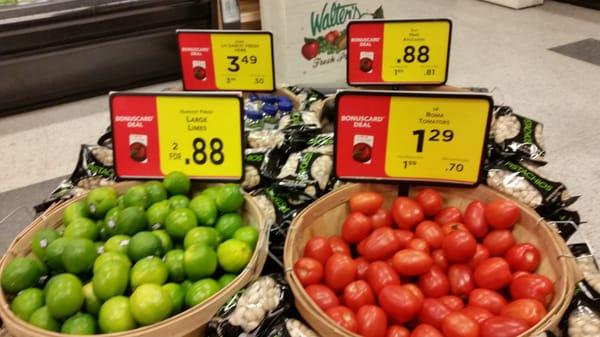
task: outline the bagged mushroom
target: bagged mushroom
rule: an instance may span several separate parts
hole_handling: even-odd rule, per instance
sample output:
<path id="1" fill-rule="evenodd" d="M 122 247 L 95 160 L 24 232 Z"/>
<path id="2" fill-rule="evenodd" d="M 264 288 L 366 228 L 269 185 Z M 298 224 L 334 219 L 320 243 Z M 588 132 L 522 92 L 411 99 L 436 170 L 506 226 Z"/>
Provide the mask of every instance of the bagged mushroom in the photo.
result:
<path id="1" fill-rule="evenodd" d="M 563 336 L 574 337 L 595 337 L 600 336 L 600 307 L 582 292 L 577 292 L 573 298 L 565 314 L 559 323 Z"/>
<path id="2" fill-rule="evenodd" d="M 600 272 L 597 261 L 593 255 L 589 246 L 587 243 L 579 243 L 575 244 L 569 244 L 568 246 L 575 259 L 575 260 L 581 271 L 587 284 L 591 287 L 593 291 L 591 295 L 588 294 L 591 298 L 600 300 Z"/>
<path id="3" fill-rule="evenodd" d="M 287 160 L 276 179 L 277 185 L 283 187 L 301 192 L 315 198 L 321 196 L 331 187 L 333 174 L 333 156 L 321 153 L 314 146 L 313 149 L 305 151 L 292 153 Z M 318 146 L 322 148 L 327 146 Z"/>
<path id="4" fill-rule="evenodd" d="M 511 107 L 505 106 L 498 106 L 496 109 L 492 122 L 490 132 L 495 148 L 499 153 L 507 155 L 517 154 L 523 158 L 530 160 L 539 164 L 545 164 L 544 158 L 545 154 L 545 145 L 543 135 L 543 124 L 531 119 L 514 113 Z"/>
<path id="5" fill-rule="evenodd" d="M 245 170 L 244 179 L 241 185 L 245 190 L 252 190 L 259 186 L 266 186 L 277 176 L 283 157 L 283 153 L 276 149 L 245 149 Z"/>
<path id="6" fill-rule="evenodd" d="M 309 327 L 300 321 L 296 319 L 292 318 L 286 318 L 281 322 L 270 330 L 264 337 L 319 337 L 319 335 Z"/>
<path id="7" fill-rule="evenodd" d="M 206 332 L 207 337 L 223 337 L 254 336 L 258 337 L 267 336 L 280 321 L 289 313 L 292 301 L 290 289 L 280 274 L 271 274 L 259 278 L 237 293 L 223 305 L 217 315 L 209 321 Z"/>

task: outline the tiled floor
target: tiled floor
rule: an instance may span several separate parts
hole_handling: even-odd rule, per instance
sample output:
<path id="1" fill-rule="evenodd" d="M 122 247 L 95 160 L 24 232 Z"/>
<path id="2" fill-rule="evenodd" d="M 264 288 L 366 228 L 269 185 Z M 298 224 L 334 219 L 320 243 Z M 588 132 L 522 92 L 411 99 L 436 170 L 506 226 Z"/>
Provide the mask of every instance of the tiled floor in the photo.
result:
<path id="1" fill-rule="evenodd" d="M 573 194 L 584 195 L 575 206 L 589 223 L 584 228 L 597 251 L 600 251 L 600 230 L 594 230 L 597 226 L 593 211 L 594 206 L 600 204 L 600 197 L 596 191 L 600 186 L 600 116 L 597 97 L 600 93 L 600 66 L 557 53 L 548 49 L 588 39 L 600 40 L 600 12 L 549 0 L 542 6 L 518 11 L 475 0 L 423 0 L 418 1 L 402 1 L 406 17 L 451 17 L 454 23 L 449 84 L 460 86 L 498 88 L 501 94 L 495 96 L 504 103 L 513 106 L 517 112 L 544 122 L 549 164 L 542 170 L 551 178 L 565 183 Z M 108 123 L 107 96 L 102 96 L 0 119 L 0 193 L 68 174 L 74 167 L 80 143 L 94 143 Z M 171 82 L 149 88 L 160 89 L 177 85 Z M 0 197 L 0 209 L 4 211 L 10 205 Z"/>

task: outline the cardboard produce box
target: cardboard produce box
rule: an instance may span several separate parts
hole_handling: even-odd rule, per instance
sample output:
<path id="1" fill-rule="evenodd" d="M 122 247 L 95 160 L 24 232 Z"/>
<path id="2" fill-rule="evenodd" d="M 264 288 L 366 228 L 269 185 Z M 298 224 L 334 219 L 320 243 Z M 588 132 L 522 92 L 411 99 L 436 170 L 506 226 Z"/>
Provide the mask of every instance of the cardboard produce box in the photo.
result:
<path id="1" fill-rule="evenodd" d="M 274 41 L 276 80 L 278 84 L 295 84 L 325 87 L 346 83 L 346 48 L 347 44 L 346 31 L 346 24 L 352 20 L 380 18 L 398 18 L 400 13 L 398 0 L 331 0 L 327 1 L 319 0 L 260 0 L 262 29 L 273 31 Z"/>

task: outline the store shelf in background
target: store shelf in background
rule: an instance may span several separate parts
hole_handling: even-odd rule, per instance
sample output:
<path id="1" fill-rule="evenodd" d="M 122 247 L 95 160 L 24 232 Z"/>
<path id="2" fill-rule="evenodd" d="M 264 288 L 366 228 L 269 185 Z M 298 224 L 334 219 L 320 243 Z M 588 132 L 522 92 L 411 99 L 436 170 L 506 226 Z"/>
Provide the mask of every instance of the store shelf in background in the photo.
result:
<path id="1" fill-rule="evenodd" d="M 217 10 L 216 9 L 217 18 L 216 18 L 218 29 L 234 29 L 257 30 L 261 29 L 260 12 L 259 0 L 216 0 L 214 4 Z"/>
<path id="2" fill-rule="evenodd" d="M 534 6 L 542 5 L 544 1 L 545 0 L 484 0 L 484 1 L 515 9 L 521 9 Z"/>

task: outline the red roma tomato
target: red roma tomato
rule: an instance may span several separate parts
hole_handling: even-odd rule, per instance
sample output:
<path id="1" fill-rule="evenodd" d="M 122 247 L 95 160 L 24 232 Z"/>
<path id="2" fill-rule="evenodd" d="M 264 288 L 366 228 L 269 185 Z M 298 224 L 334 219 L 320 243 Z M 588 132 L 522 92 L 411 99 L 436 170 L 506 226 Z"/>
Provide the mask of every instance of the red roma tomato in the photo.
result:
<path id="1" fill-rule="evenodd" d="M 500 294 L 494 291 L 486 289 L 479 288 L 472 291 L 469 297 L 468 305 L 471 306 L 483 308 L 489 311 L 494 315 L 498 315 L 507 303 L 506 299 Z"/>
<path id="2" fill-rule="evenodd" d="M 449 285 L 449 281 L 444 271 L 440 267 L 433 265 L 430 270 L 423 274 L 419 278 L 418 285 L 421 290 L 426 297 L 437 298 L 448 295 L 450 287 Z"/>
<path id="3" fill-rule="evenodd" d="M 423 210 L 419 204 L 413 200 L 409 198 L 405 197 L 397 197 L 394 201 L 391 208 L 392 212 L 392 216 L 395 222 L 400 229 L 411 229 L 415 226 L 420 222 L 424 220 L 424 215 Z"/>
<path id="4" fill-rule="evenodd" d="M 452 311 L 457 311 L 463 308 L 464 308 L 464 303 L 460 297 L 452 295 L 447 295 L 449 296 L 444 296 L 439 298 L 438 300 L 448 308 Z"/>
<path id="5" fill-rule="evenodd" d="M 384 199 L 382 195 L 378 193 L 374 192 L 360 192 L 355 194 L 350 198 L 349 203 L 350 208 L 352 212 L 358 212 L 362 213 L 366 215 L 371 215 L 376 213 L 379 208 L 383 205 Z"/>
<path id="6" fill-rule="evenodd" d="M 442 331 L 445 337 L 479 337 L 479 326 L 477 322 L 466 315 L 459 312 L 452 312 L 443 319 L 442 324 Z"/>
<path id="7" fill-rule="evenodd" d="M 433 251 L 431 255 L 435 265 L 436 265 L 441 268 L 444 272 L 446 272 L 448 268 L 448 262 L 446 258 L 442 249 L 438 249 L 434 251 Z"/>
<path id="8" fill-rule="evenodd" d="M 366 244 L 368 237 L 362 240 L 356 245 L 356 249 L 359 255 L 360 256 L 364 256 L 365 252 Z"/>
<path id="9" fill-rule="evenodd" d="M 394 230 L 388 227 L 383 227 L 375 230 L 365 239 L 365 243 L 363 256 L 369 261 L 384 260 L 393 256 L 400 248 L 401 244 L 394 232 Z"/>
<path id="10" fill-rule="evenodd" d="M 422 190 L 418 192 L 415 199 L 417 203 L 421 206 L 425 215 L 432 217 L 436 215 L 442 208 L 443 200 L 440 194 L 435 190 L 427 188 Z"/>
<path id="11" fill-rule="evenodd" d="M 531 299 L 519 299 L 510 303 L 503 308 L 500 314 L 502 316 L 510 317 L 522 320 L 526 323 L 531 327 L 538 323 L 547 313 L 543 303 L 537 300 Z"/>
<path id="12" fill-rule="evenodd" d="M 406 230 L 394 230 L 394 233 L 396 237 L 400 243 L 400 249 L 404 249 L 408 247 L 409 243 L 414 239 L 414 234 L 412 231 Z"/>
<path id="13" fill-rule="evenodd" d="M 474 306 L 468 306 L 460 310 L 461 313 L 469 317 L 475 321 L 479 324 L 483 323 L 483 322 L 489 318 L 495 316 L 491 312 L 486 309 L 480 307 Z"/>
<path id="14" fill-rule="evenodd" d="M 494 230 L 489 233 L 483 240 L 483 244 L 488 249 L 491 256 L 504 256 L 508 250 L 516 244 L 514 237 L 511 231 L 507 230 Z"/>
<path id="15" fill-rule="evenodd" d="M 315 259 L 307 257 L 303 257 L 298 260 L 294 265 L 294 271 L 300 282 L 304 287 L 308 286 L 308 285 L 320 283 L 323 276 L 323 267 L 320 262 Z"/>
<path id="16" fill-rule="evenodd" d="M 513 274 L 513 280 L 521 276 L 530 274 L 530 273 L 522 271 L 518 271 L 514 273 Z"/>
<path id="17" fill-rule="evenodd" d="M 424 324 L 420 324 L 415 328 L 410 336 L 411 337 L 444 337 L 439 330 L 434 327 L 430 325 Z"/>
<path id="18" fill-rule="evenodd" d="M 458 263 L 466 263 L 473 257 L 476 251 L 477 243 L 473 235 L 465 231 L 454 231 L 446 236 L 443 241 L 442 247 L 445 256 L 449 262 Z"/>
<path id="19" fill-rule="evenodd" d="M 393 259 L 393 266 L 396 271 L 399 275 L 404 276 L 413 276 L 420 275 L 426 272 L 430 269 L 433 264 L 432 258 L 426 253 L 422 251 L 411 249 L 406 249 L 398 251 L 394 256 Z"/>
<path id="20" fill-rule="evenodd" d="M 409 283 L 402 286 L 406 289 L 407 289 L 412 292 L 415 297 L 416 297 L 418 301 L 417 305 L 421 308 L 423 304 L 425 297 L 421 290 L 414 284 L 413 283 Z"/>
<path id="21" fill-rule="evenodd" d="M 304 249 L 304 256 L 307 257 L 313 258 L 317 260 L 323 265 L 325 264 L 327 260 L 333 253 L 331 246 L 327 238 L 317 236 L 310 238 Z"/>
<path id="22" fill-rule="evenodd" d="M 342 226 L 342 238 L 348 243 L 357 243 L 367 237 L 371 232 L 373 228 L 371 218 L 361 213 L 357 212 L 351 212 L 346 218 Z"/>
<path id="23" fill-rule="evenodd" d="M 425 240 L 432 249 L 436 249 L 440 248 L 445 235 L 441 227 L 436 223 L 432 221 L 426 220 L 417 225 L 415 232 L 415 237 Z"/>
<path id="24" fill-rule="evenodd" d="M 512 275 L 509 264 L 503 258 L 497 257 L 493 257 L 481 262 L 475 270 L 473 276 L 478 287 L 493 290 L 499 290 L 510 284 L 512 280 Z"/>
<path id="25" fill-rule="evenodd" d="M 380 228 L 383 227 L 391 227 L 393 223 L 391 211 L 386 209 L 379 209 L 376 213 L 371 216 L 372 224 L 374 229 Z"/>
<path id="26" fill-rule="evenodd" d="M 443 226 L 443 225 L 457 223 L 461 223 L 462 221 L 462 217 L 461 213 L 459 209 L 455 207 L 446 207 L 448 208 L 443 208 L 436 216 L 434 221 Z"/>
<path id="27" fill-rule="evenodd" d="M 489 203 L 485 208 L 485 212 L 484 212 L 487 223 L 494 229 L 512 229 L 515 223 L 519 220 L 520 216 L 520 210 L 516 204 L 511 201 L 502 199 L 498 199 Z"/>
<path id="28" fill-rule="evenodd" d="M 471 202 L 467 207 L 464 214 L 463 218 L 463 222 L 465 226 L 476 238 L 480 239 L 484 237 L 488 233 L 489 229 L 489 225 L 488 225 L 484 215 L 485 205 L 483 202 L 477 200 Z"/>
<path id="29" fill-rule="evenodd" d="M 305 290 L 309 296 L 315 303 L 316 305 L 324 311 L 328 309 L 339 305 L 339 301 L 334 292 L 329 288 L 324 285 L 320 284 L 314 284 L 316 285 L 311 285 L 305 288 Z"/>
<path id="30" fill-rule="evenodd" d="M 551 300 L 554 293 L 554 285 L 552 281 L 543 275 L 533 274 L 528 274 L 517 278 L 512 281 L 510 287 L 510 294 L 515 299 L 529 298 L 535 299 L 547 305 Z"/>
<path id="31" fill-rule="evenodd" d="M 491 257 L 488 249 L 484 246 L 480 244 L 477 244 L 476 252 L 469 263 L 469 265 L 473 271 L 482 261 L 483 261 Z"/>
<path id="32" fill-rule="evenodd" d="M 409 321 L 419 313 L 421 309 L 419 306 L 419 299 L 408 289 L 399 285 L 389 285 L 382 289 L 378 297 L 380 305 L 387 315 L 400 323 L 404 323 Z"/>
<path id="33" fill-rule="evenodd" d="M 332 252 L 333 253 L 337 253 L 349 256 L 351 256 L 351 252 L 349 247 L 347 243 L 339 236 L 332 236 L 328 239 Z"/>
<path id="34" fill-rule="evenodd" d="M 369 263 L 364 257 L 360 257 L 356 259 L 355 260 L 357 271 L 357 279 L 366 279 L 366 275 L 369 264 Z"/>
<path id="35" fill-rule="evenodd" d="M 361 306 L 375 303 L 375 297 L 370 287 L 365 280 L 358 280 L 350 283 L 344 289 L 343 296 L 344 304 L 351 309 L 356 312 Z"/>
<path id="36" fill-rule="evenodd" d="M 474 283 L 472 272 L 469 266 L 464 264 L 456 264 L 450 266 L 448 272 L 448 277 L 450 288 L 450 292 L 455 295 L 460 296 L 468 296 L 473 289 L 475 289 L 475 281 Z"/>
<path id="37" fill-rule="evenodd" d="M 410 331 L 406 328 L 404 326 L 396 325 L 392 325 L 387 328 L 387 331 L 385 337 L 411 337 L 410 335 Z"/>
<path id="38" fill-rule="evenodd" d="M 540 263 L 541 257 L 539 250 L 533 245 L 529 243 L 522 243 L 524 244 L 519 244 L 512 247 L 506 252 L 505 258 L 511 267 L 513 271 L 519 271 L 534 272 L 538 267 Z"/>
<path id="39" fill-rule="evenodd" d="M 328 260 L 325 266 L 324 275 L 325 284 L 336 292 L 341 292 L 348 284 L 356 279 L 356 264 L 352 258 L 346 255 L 334 253 Z"/>
<path id="40" fill-rule="evenodd" d="M 449 223 L 441 226 L 444 233 L 445 237 L 446 236 L 455 231 L 464 231 L 468 232 L 468 229 L 461 223 Z"/>
<path id="41" fill-rule="evenodd" d="M 526 323 L 519 319 L 501 316 L 495 316 L 488 319 L 481 324 L 480 329 L 480 337 L 516 337 L 520 335 L 529 329 L 529 327 Z"/>
<path id="42" fill-rule="evenodd" d="M 380 307 L 373 305 L 365 305 L 360 308 L 357 312 L 356 317 L 357 318 L 359 334 L 364 337 L 385 337 L 387 328 L 387 318 L 385 313 Z"/>
<path id="43" fill-rule="evenodd" d="M 356 333 L 358 332 L 358 323 L 355 315 L 353 311 L 346 307 L 342 306 L 335 306 L 337 307 L 330 308 L 326 310 L 326 314 L 337 324 L 343 328 L 349 331 Z"/>
<path id="44" fill-rule="evenodd" d="M 429 244 L 424 240 L 420 238 L 415 238 L 411 240 L 406 248 L 422 251 L 428 254 L 429 254 L 430 250 Z"/>
<path id="45" fill-rule="evenodd" d="M 400 285 L 400 279 L 398 275 L 386 262 L 380 261 L 375 261 L 369 265 L 366 275 L 366 279 L 370 286 L 373 291 L 377 294 L 379 294 L 383 288 L 389 285 Z"/>
<path id="46" fill-rule="evenodd" d="M 452 311 L 438 300 L 436 299 L 428 298 L 424 300 L 423 306 L 419 314 L 418 318 L 420 323 L 428 324 L 433 326 L 437 328 L 441 327 L 442 320 L 449 314 L 452 312 Z"/>

